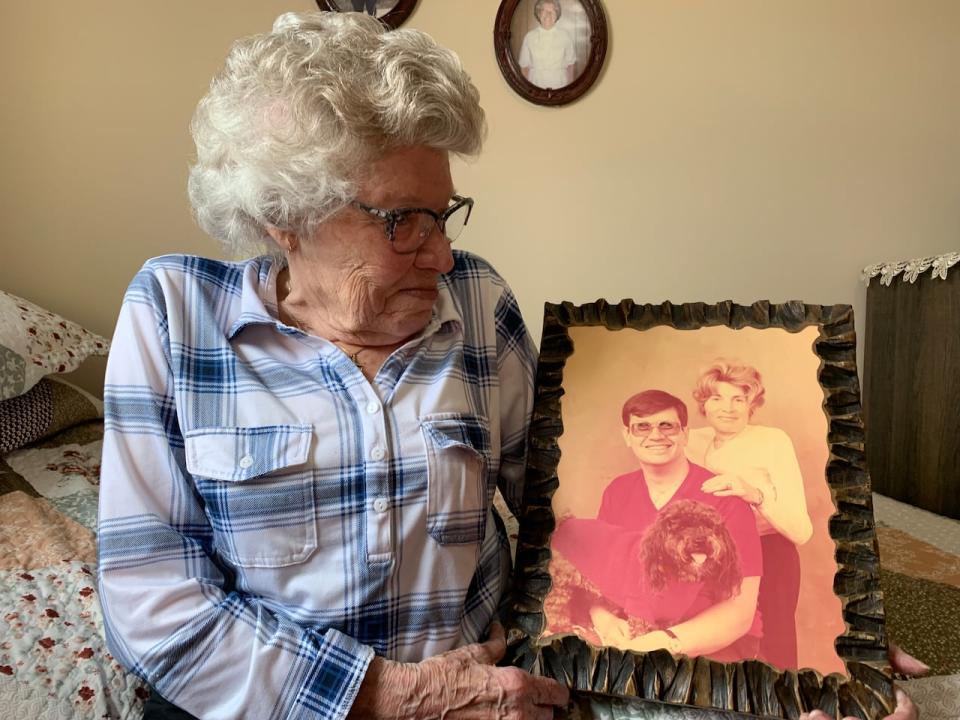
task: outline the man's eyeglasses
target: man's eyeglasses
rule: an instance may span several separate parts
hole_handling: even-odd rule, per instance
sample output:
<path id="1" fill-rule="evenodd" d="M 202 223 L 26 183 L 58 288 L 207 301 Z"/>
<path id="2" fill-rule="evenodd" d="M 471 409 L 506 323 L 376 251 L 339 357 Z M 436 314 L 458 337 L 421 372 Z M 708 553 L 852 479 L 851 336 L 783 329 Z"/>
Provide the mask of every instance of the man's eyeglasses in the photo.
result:
<path id="1" fill-rule="evenodd" d="M 355 200 L 351 204 L 367 214 L 384 222 L 384 230 L 387 238 L 396 252 L 403 254 L 415 253 L 437 228 L 451 243 L 456 240 L 469 220 L 474 202 L 472 198 L 453 195 L 453 204 L 440 214 L 429 208 L 400 208 L 389 210 L 372 207 Z"/>
<path id="2" fill-rule="evenodd" d="M 662 421 L 656 424 L 645 422 L 634 422 L 629 425 L 630 434 L 634 437 L 641 439 L 647 438 L 656 428 L 663 435 L 669 437 L 675 436 L 681 432 L 682 428 L 680 422 Z"/>

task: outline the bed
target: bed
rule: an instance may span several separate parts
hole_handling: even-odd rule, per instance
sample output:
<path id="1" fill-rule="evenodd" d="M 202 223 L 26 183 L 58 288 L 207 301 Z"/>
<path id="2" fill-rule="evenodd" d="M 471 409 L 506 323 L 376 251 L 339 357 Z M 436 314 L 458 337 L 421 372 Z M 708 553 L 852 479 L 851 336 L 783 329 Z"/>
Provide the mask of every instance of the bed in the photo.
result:
<path id="1" fill-rule="evenodd" d="M 61 378 L 91 355 L 106 354 L 108 341 L 24 300 L 0 291 L 0 624 L 0 720 L 59 718 L 141 718 L 148 691 L 143 682 L 122 668 L 107 650 L 97 592 L 95 534 L 103 428 L 101 402 Z M 907 681 L 906 686 L 921 706 L 925 720 L 960 718 L 960 523 L 877 496 L 875 503 L 890 635 L 933 667 L 933 677 Z M 516 526 L 508 516 L 508 528 L 515 542 Z"/>

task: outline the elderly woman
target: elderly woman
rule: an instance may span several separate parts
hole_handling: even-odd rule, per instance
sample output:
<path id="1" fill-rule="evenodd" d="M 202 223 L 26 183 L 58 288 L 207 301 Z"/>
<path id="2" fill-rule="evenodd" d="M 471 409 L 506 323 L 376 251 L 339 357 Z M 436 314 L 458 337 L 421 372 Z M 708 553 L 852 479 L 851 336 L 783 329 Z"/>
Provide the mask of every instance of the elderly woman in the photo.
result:
<path id="1" fill-rule="evenodd" d="M 718 359 L 701 373 L 692 396 L 709 425 L 691 431 L 687 452 L 690 459 L 718 474 L 703 484 L 703 490 L 719 496 L 740 497 L 752 506 L 760 533 L 763 558 L 763 572 L 759 592 L 758 603 L 763 620 L 763 638 L 760 650 L 761 658 L 782 669 L 797 669 L 796 611 L 800 580 L 799 556 L 796 548 L 811 538 L 812 526 L 807 508 L 801 470 L 790 438 L 781 429 L 749 423 L 756 409 L 763 405 L 765 392 L 760 373 L 753 367 L 736 360 Z"/>
<path id="2" fill-rule="evenodd" d="M 477 154 L 485 128 L 477 92 L 455 55 L 416 30 L 388 32 L 369 15 L 306 13 L 281 15 L 270 32 L 237 42 L 197 110 L 192 127 L 198 158 L 190 173 L 189 192 L 200 225 L 231 249 L 266 246 L 269 254 L 236 263 L 173 255 L 149 260 L 133 281 L 122 306 L 106 380 L 107 429 L 103 461 L 99 545 L 101 595 L 111 652 L 155 689 L 147 714 L 231 718 L 547 718 L 568 699 L 564 687 L 515 669 L 494 667 L 506 648 L 498 625 L 484 641 L 508 578 L 508 545 L 491 505 L 497 484 L 514 508 L 521 495 L 525 436 L 531 410 L 535 352 L 510 289 L 485 261 L 449 247 L 469 218 L 473 201 L 456 193 L 448 156 Z"/>
<path id="3" fill-rule="evenodd" d="M 518 60 L 523 76 L 536 86 L 546 89 L 552 89 L 564 87 L 573 81 L 574 66 L 576 61 L 573 40 L 567 31 L 557 26 L 562 12 L 559 0 L 537 0 L 534 6 L 534 15 L 540 25 L 524 35 Z"/>

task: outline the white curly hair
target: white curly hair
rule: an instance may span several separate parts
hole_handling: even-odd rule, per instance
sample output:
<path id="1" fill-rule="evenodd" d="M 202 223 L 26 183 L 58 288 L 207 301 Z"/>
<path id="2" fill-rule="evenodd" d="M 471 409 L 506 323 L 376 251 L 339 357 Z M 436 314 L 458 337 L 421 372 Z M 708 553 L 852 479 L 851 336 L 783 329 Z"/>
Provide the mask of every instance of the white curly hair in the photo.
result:
<path id="1" fill-rule="evenodd" d="M 198 224 L 235 256 L 277 249 L 266 230 L 267 225 L 309 236 L 319 224 L 352 200 L 368 165 L 391 149 L 421 145 L 463 156 L 478 155 L 487 129 L 477 91 L 456 55 L 417 30 L 387 30 L 377 19 L 358 13 L 312 12 L 284 13 L 275 22 L 271 31 L 237 41 L 197 108 L 190 127 L 198 155 L 189 172 L 188 193 Z"/>

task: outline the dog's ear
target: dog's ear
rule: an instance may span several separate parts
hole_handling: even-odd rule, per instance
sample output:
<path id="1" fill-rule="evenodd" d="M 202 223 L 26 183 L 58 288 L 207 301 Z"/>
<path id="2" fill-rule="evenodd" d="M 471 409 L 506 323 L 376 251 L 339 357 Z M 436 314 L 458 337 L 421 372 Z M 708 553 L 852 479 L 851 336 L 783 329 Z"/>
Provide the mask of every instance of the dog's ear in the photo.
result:
<path id="1" fill-rule="evenodd" d="M 664 555 L 667 551 L 664 545 L 664 523 L 659 522 L 662 518 L 658 517 L 657 521 L 647 529 L 638 545 L 638 556 L 648 588 L 655 591 L 662 590 L 666 583 L 666 570 L 663 564 Z"/>
<path id="2" fill-rule="evenodd" d="M 645 568 L 645 573 L 647 580 L 649 589 L 659 592 L 663 590 L 667 583 L 667 566 L 658 559 L 650 562 Z"/>
<path id="3" fill-rule="evenodd" d="M 743 578 L 741 570 L 739 553 L 731 535 L 725 525 L 721 525 L 717 530 L 720 546 L 720 551 L 715 559 L 719 570 L 711 585 L 711 589 L 718 601 L 731 598 L 738 594 Z"/>

